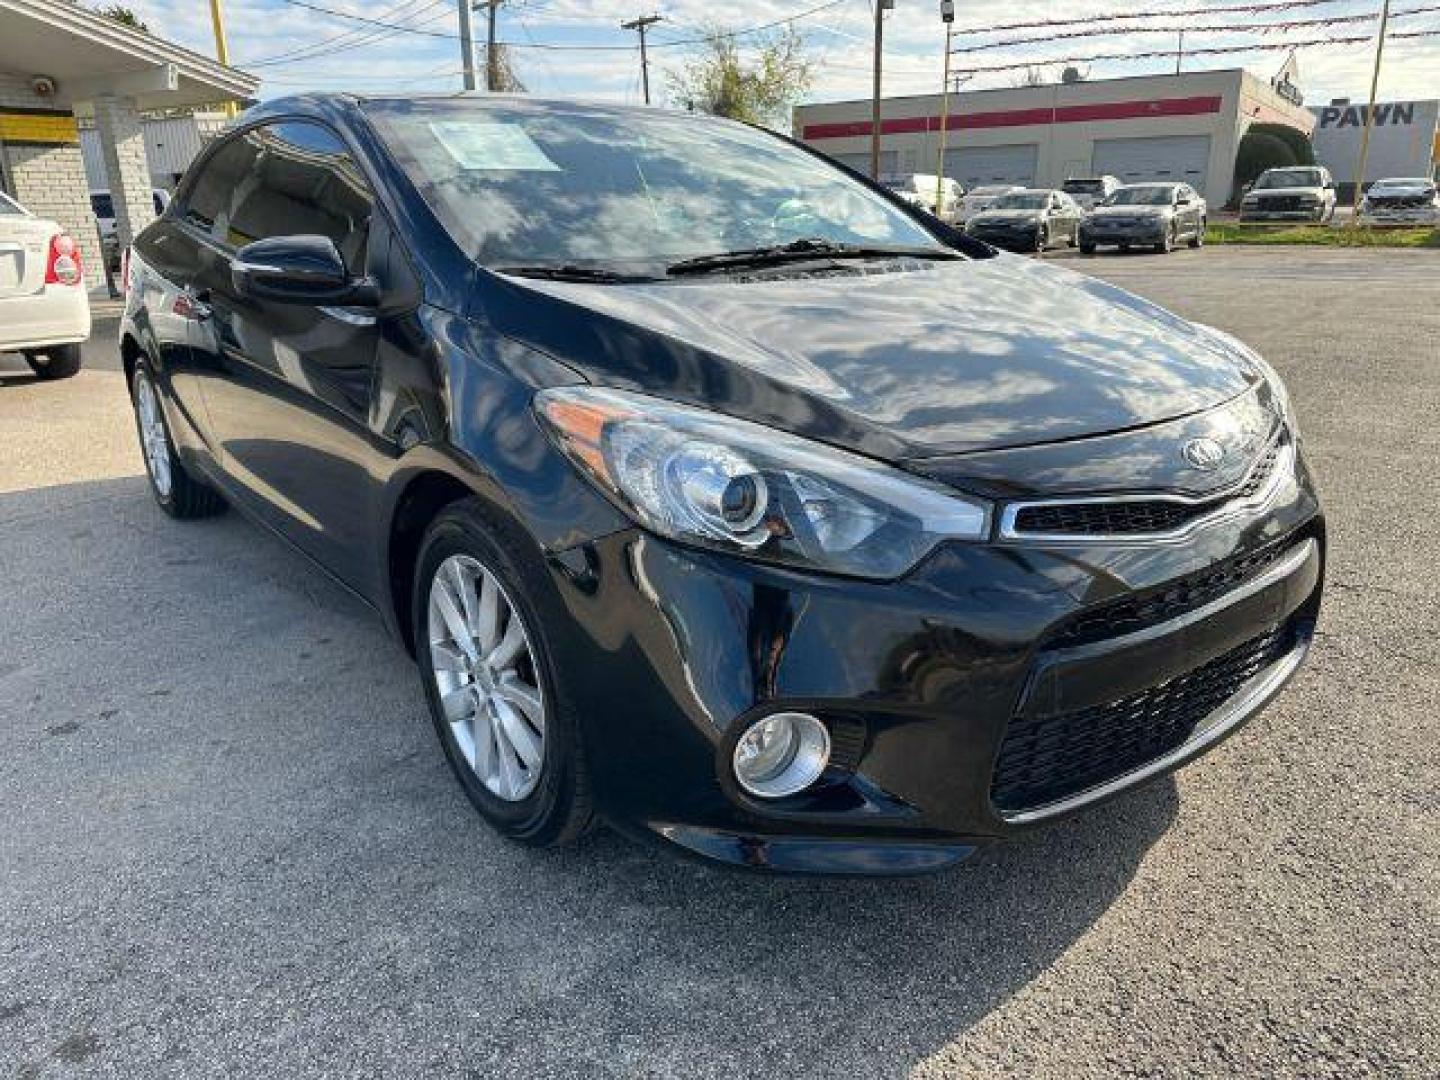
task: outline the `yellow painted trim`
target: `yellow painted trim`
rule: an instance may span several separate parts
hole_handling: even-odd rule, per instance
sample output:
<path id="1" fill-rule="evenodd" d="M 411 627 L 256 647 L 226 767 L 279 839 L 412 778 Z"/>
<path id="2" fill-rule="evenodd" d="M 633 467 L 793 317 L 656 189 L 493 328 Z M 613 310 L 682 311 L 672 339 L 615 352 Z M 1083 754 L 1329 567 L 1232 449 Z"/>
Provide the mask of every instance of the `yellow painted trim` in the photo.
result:
<path id="1" fill-rule="evenodd" d="M 58 145 L 75 145 L 80 141 L 75 117 L 66 115 L 48 115 L 0 111 L 0 141 L 39 143 L 52 143 Z"/>

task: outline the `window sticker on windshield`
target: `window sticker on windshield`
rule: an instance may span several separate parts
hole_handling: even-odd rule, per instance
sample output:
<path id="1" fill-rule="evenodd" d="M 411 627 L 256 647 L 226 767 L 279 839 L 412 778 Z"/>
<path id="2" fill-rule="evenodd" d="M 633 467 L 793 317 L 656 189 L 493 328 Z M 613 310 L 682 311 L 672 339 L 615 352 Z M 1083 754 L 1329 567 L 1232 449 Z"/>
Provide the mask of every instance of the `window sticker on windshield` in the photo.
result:
<path id="1" fill-rule="evenodd" d="M 461 168 L 469 170 L 529 171 L 561 171 L 519 124 L 463 121 L 434 121 L 429 123 L 430 131 Z"/>

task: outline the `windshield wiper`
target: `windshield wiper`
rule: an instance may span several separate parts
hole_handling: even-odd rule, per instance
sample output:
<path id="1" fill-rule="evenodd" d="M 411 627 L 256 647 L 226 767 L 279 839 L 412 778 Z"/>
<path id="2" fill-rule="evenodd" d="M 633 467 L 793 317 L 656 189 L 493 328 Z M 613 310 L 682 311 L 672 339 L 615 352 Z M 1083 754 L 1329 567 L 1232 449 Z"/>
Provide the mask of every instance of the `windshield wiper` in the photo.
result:
<path id="1" fill-rule="evenodd" d="M 962 255 L 940 247 L 888 245 L 863 245 L 832 241 L 819 238 L 803 238 L 785 244 L 696 256 L 670 264 L 666 269 L 672 275 L 690 275 L 738 268 L 764 266 L 816 258 L 891 258 L 904 256 L 933 259 L 960 259 Z"/>
<path id="2" fill-rule="evenodd" d="M 571 264 L 545 264 L 528 266 L 504 266 L 491 268 L 498 273 L 544 280 L 613 284 L 628 284 L 658 281 L 653 275 L 627 273 L 602 267 Z"/>

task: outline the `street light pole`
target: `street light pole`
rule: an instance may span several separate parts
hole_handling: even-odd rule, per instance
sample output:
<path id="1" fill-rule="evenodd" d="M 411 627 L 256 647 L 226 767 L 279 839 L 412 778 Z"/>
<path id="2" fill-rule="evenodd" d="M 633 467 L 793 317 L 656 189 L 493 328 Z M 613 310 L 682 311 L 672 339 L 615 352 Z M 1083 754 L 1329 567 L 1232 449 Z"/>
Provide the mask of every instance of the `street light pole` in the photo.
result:
<path id="1" fill-rule="evenodd" d="M 1383 0 L 1366 121 L 1363 133 L 1353 199 L 1352 228 L 1358 228 L 1360 207 L 1363 197 L 1365 174 L 1368 167 L 1368 155 L 1375 114 L 1377 93 L 1385 40 L 1390 12 L 1390 0 Z"/>
<path id="2" fill-rule="evenodd" d="M 935 213 L 940 218 L 943 205 L 943 199 L 945 172 L 945 155 L 948 125 L 948 114 L 950 75 L 950 65 L 954 11 L 954 0 L 940 0 L 941 17 L 945 27 L 945 49 L 943 67 L 940 124 L 937 159 Z"/>

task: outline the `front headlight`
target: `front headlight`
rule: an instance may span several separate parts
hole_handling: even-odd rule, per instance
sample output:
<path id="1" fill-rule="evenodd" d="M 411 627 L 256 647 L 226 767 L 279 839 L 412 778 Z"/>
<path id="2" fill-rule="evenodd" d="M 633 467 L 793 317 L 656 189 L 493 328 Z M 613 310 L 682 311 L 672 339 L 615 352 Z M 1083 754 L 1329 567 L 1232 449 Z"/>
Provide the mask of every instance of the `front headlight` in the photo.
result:
<path id="1" fill-rule="evenodd" d="M 990 533 L 989 505 L 878 462 L 764 426 L 630 392 L 588 387 L 570 387 L 542 391 L 535 396 L 535 410 L 567 456 L 641 525 L 662 536 L 758 560 L 865 578 L 893 579 L 905 574 L 944 540 L 984 540 Z"/>

